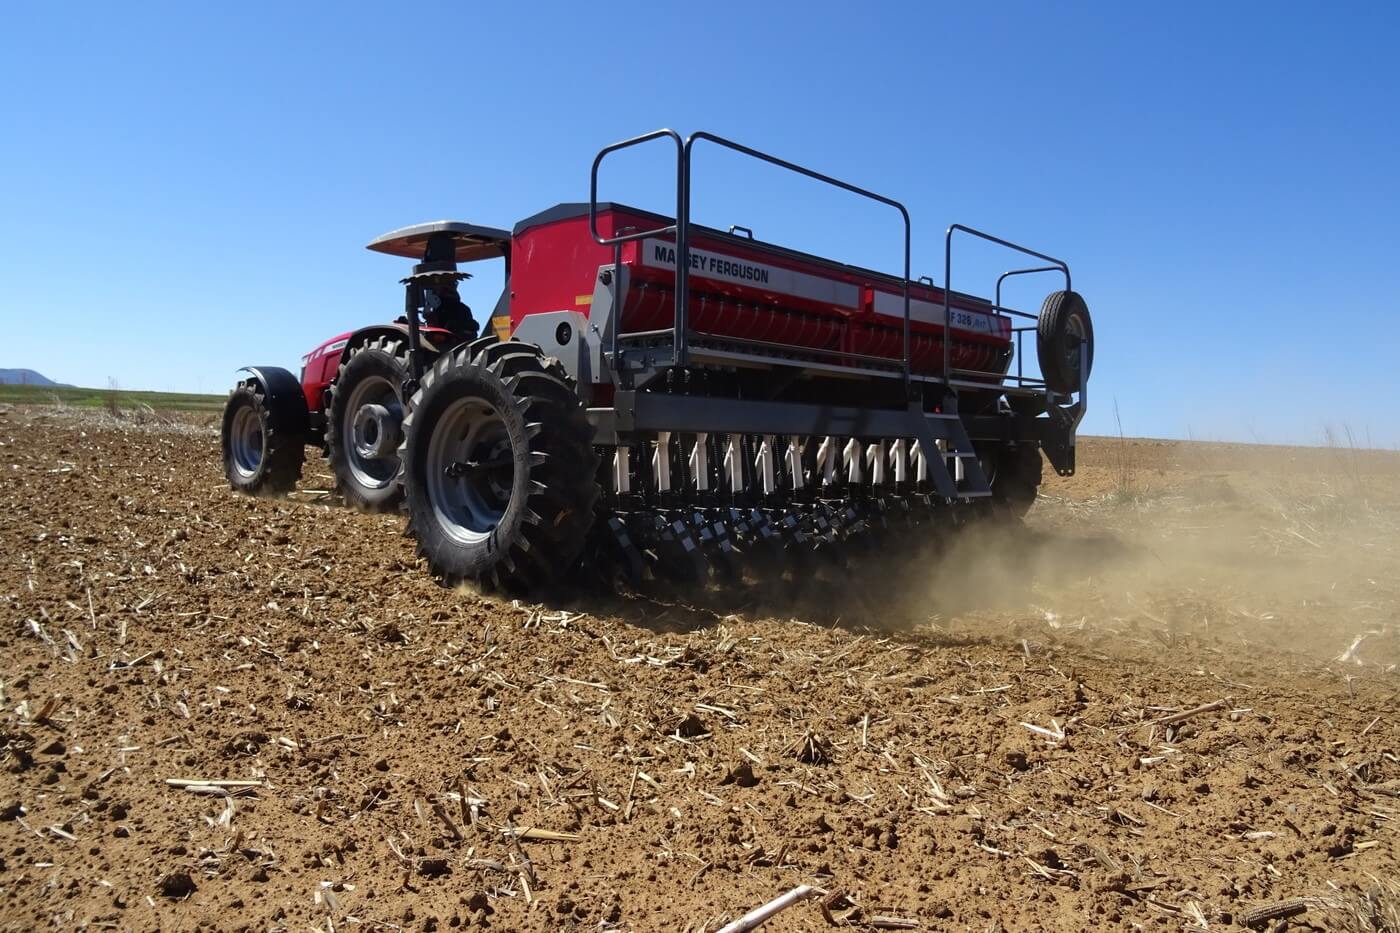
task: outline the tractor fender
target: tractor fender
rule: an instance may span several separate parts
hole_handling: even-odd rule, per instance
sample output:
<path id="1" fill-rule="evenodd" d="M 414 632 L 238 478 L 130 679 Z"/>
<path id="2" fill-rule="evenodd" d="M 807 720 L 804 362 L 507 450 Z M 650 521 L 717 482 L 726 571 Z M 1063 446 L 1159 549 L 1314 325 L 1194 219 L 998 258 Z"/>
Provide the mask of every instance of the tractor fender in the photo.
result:
<path id="1" fill-rule="evenodd" d="M 331 374 L 344 362 L 354 348 L 382 337 L 408 342 L 408 325 L 398 322 L 368 326 L 355 331 L 347 337 L 335 367 L 327 371 Z M 420 347 L 434 357 L 455 344 L 450 332 L 438 328 L 420 327 Z M 441 342 L 435 342 L 431 337 L 438 334 L 445 335 Z"/>
<path id="2" fill-rule="evenodd" d="M 278 420 L 277 427 L 305 435 L 308 425 L 308 415 L 306 402 L 301 383 L 295 375 L 283 368 L 272 366 L 245 366 L 238 371 L 250 373 L 259 386 L 266 398 L 268 406 Z"/>

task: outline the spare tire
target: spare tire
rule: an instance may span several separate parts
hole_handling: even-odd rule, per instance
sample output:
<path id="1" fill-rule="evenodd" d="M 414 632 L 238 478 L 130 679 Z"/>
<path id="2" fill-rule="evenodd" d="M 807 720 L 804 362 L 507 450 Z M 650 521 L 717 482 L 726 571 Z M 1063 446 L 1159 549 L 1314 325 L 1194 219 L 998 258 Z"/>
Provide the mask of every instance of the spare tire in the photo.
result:
<path id="1" fill-rule="evenodd" d="M 1092 369 L 1094 346 L 1092 322 L 1086 303 L 1078 293 L 1071 291 L 1057 291 L 1046 297 L 1039 312 L 1037 331 L 1037 353 L 1042 375 L 1049 389 L 1057 393 L 1066 394 L 1077 391 L 1081 384 L 1081 343 L 1087 344 L 1088 368 Z M 1086 381 L 1090 372 L 1085 372 L 1082 376 Z"/>

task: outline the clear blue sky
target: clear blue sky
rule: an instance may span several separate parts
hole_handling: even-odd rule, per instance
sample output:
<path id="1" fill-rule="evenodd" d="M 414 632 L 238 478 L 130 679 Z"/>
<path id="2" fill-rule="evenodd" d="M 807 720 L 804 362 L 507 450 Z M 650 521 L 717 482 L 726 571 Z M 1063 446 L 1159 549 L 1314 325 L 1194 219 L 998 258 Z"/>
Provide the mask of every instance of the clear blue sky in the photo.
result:
<path id="1" fill-rule="evenodd" d="M 1065 256 L 1096 317 L 1098 350 L 1088 431 L 1112 433 L 1115 398 L 1127 434 L 1314 442 L 1327 424 L 1346 424 L 1378 445 L 1400 446 L 1400 220 L 1400 15 L 1395 4 L 675 4 L 645 3 L 186 4 L 7 4 L 0 34 L 0 366 L 29 367 L 74 384 L 224 392 L 243 363 L 297 365 L 301 354 L 333 333 L 400 313 L 402 262 L 362 249 L 377 233 L 445 216 L 501 226 L 560 201 L 586 199 L 588 162 L 602 144 L 662 125 L 719 132 L 901 198 L 914 214 L 915 272 L 942 277 L 942 229 L 959 220 Z M 754 226 L 762 237 L 895 272 L 900 267 L 896 217 L 709 151 L 697 166 L 697 221 Z M 605 196 L 665 208 L 661 150 L 619 163 L 605 175 Z M 955 265 L 955 287 L 985 293 L 1007 259 L 967 250 Z M 488 309 L 499 288 L 494 269 L 473 283 L 468 303 Z M 1049 280 L 1013 290 L 1012 301 L 1034 309 Z"/>

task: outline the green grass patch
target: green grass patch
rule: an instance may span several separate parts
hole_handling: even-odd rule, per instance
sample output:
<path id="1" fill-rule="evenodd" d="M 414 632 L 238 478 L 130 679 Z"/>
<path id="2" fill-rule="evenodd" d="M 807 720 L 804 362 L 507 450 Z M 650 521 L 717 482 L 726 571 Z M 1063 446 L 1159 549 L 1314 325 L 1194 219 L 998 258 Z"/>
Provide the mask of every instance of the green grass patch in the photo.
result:
<path id="1" fill-rule="evenodd" d="M 181 393 L 151 392 L 110 389 L 24 385 L 0 385 L 0 403 L 23 404 L 60 404 L 84 408 L 128 409 L 144 405 L 159 411 L 175 411 L 212 412 L 221 410 L 228 396 Z"/>

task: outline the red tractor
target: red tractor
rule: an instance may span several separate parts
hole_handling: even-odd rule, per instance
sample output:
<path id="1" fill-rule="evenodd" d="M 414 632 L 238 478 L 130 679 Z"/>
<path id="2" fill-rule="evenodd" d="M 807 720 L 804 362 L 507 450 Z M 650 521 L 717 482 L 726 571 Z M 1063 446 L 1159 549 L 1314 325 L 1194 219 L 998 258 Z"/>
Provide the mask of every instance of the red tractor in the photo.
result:
<path id="1" fill-rule="evenodd" d="M 468 580 L 512 591 L 538 590 L 567 574 L 582 560 L 636 580 L 648 575 L 691 583 L 815 559 L 841 559 L 851 541 L 878 543 L 986 513 L 1021 515 L 1035 498 L 1044 455 L 1062 475 L 1074 472 L 1075 431 L 1084 413 L 1094 344 L 1090 316 L 1064 262 L 959 224 L 946 230 L 943 286 L 910 277 L 910 220 L 899 202 L 711 134 L 658 131 L 606 147 L 594 159 L 588 203 L 562 204 L 520 221 L 511 231 L 446 221 L 399 229 L 370 242 L 370 249 L 417 261 L 406 279 L 403 317 L 335 337 L 304 356 L 300 379 L 277 367 L 249 367 L 224 410 L 222 444 L 225 472 L 234 489 L 256 494 L 284 493 L 296 487 L 307 445 L 325 452 L 343 498 L 363 510 L 404 509 L 420 553 L 444 583 Z M 889 206 L 903 219 L 903 274 L 875 272 L 762 242 L 745 228 L 713 229 L 689 223 L 692 153 L 700 141 L 730 149 Z M 597 200 L 598 167 L 610 153 L 660 139 L 675 144 L 678 191 L 674 218 Z M 951 290 L 953 243 L 958 235 L 986 240 L 1039 262 L 1001 275 L 992 300 Z M 457 293 L 461 263 L 503 258 L 505 284 L 483 334 Z M 1002 306 L 1000 289 L 1007 276 L 1052 273 L 1064 281 L 1035 315 Z M 1025 332 L 1035 332 L 1037 366 L 1028 373 L 1020 350 Z"/>

